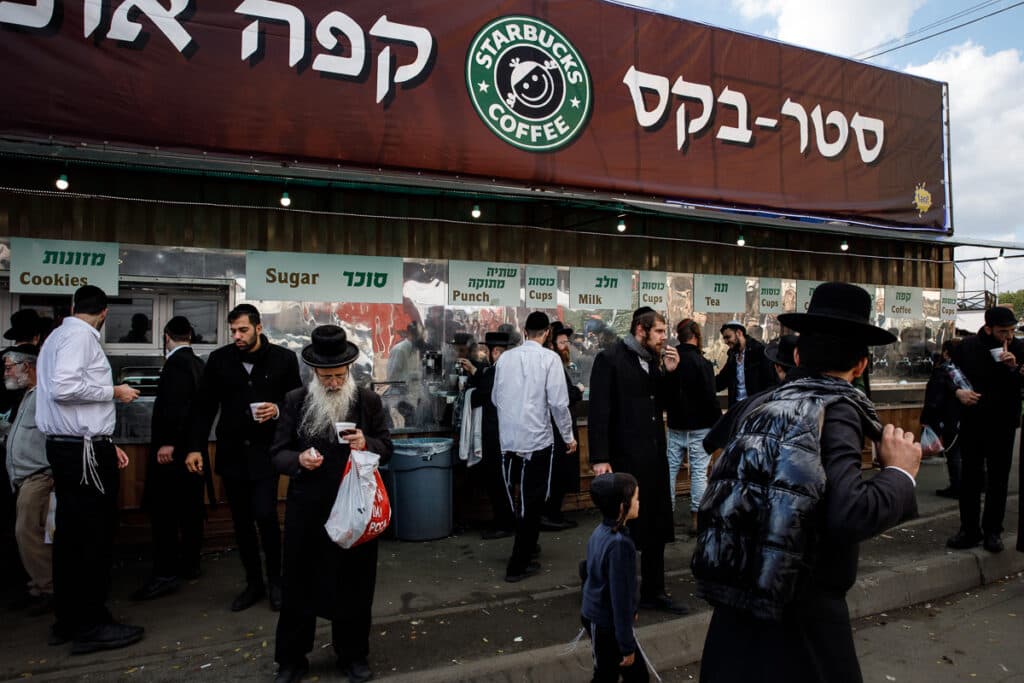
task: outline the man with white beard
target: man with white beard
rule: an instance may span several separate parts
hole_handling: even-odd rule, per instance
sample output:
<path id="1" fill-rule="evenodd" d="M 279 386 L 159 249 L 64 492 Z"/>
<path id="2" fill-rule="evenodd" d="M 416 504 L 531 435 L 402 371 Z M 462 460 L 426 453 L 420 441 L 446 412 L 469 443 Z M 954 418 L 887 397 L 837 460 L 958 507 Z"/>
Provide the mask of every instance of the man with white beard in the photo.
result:
<path id="1" fill-rule="evenodd" d="M 310 343 L 301 353 L 302 360 L 313 369 L 315 375 L 308 386 L 287 393 L 270 453 L 278 471 L 290 477 L 287 499 L 284 538 L 283 604 L 277 627 L 275 657 L 280 667 L 276 680 L 285 683 L 299 680 L 309 671 L 308 653 L 312 650 L 317 616 L 332 621 L 332 640 L 339 668 L 352 682 L 367 681 L 372 675 L 367 662 L 373 597 L 376 578 L 378 543 L 373 540 L 346 550 L 332 542 L 323 527 L 330 514 L 352 448 L 377 453 L 383 465 L 392 454 L 392 444 L 380 396 L 356 384 L 348 369 L 360 354 L 356 346 L 347 340 L 346 330 L 333 324 L 314 328 Z M 336 422 L 353 422 L 356 428 L 339 433 L 336 429 Z"/>

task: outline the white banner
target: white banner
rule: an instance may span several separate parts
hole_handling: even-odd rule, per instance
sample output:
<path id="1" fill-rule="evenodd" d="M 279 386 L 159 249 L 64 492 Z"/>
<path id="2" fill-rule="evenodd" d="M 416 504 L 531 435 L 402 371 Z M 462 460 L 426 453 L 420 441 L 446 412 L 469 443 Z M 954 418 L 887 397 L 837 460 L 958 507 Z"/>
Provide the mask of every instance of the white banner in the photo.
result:
<path id="1" fill-rule="evenodd" d="M 668 295 L 668 289 L 667 285 L 668 277 L 666 272 L 640 271 L 638 284 L 639 300 L 638 307 L 648 306 L 663 314 L 667 313 Z"/>
<path id="2" fill-rule="evenodd" d="M 955 321 L 957 316 L 957 297 L 956 290 L 944 290 L 940 291 L 940 319 L 943 321 Z"/>
<path id="3" fill-rule="evenodd" d="M 886 286 L 884 290 L 884 297 L 885 315 L 887 319 L 900 318 L 923 320 L 924 316 L 923 311 L 922 292 L 920 288 L 897 286 Z"/>
<path id="4" fill-rule="evenodd" d="M 522 302 L 520 283 L 521 279 L 521 266 L 514 264 L 504 264 L 485 262 L 449 260 L 449 305 L 457 306 L 518 307 Z"/>
<path id="5" fill-rule="evenodd" d="M 10 292 L 22 293 L 72 294 L 80 287 L 86 285 L 99 286 L 109 297 L 118 295 L 119 263 L 119 243 L 33 239 L 12 237 L 10 241 L 11 252 L 10 265 Z"/>
<path id="6" fill-rule="evenodd" d="M 632 270 L 613 270 L 601 268 L 570 268 L 570 308 L 580 310 L 613 309 L 628 310 L 633 308 Z"/>
<path id="7" fill-rule="evenodd" d="M 526 307 L 531 308 L 553 308 L 557 306 L 557 282 L 558 268 L 553 266 L 526 266 Z"/>
<path id="8" fill-rule="evenodd" d="M 804 313 L 808 311 L 810 301 L 814 291 L 824 281 L 818 281 L 796 280 L 797 289 L 796 296 L 796 312 L 800 313 Z"/>
<path id="9" fill-rule="evenodd" d="M 402 304 L 403 260 L 397 257 L 384 257 L 276 252 L 249 251 L 246 255 L 246 299 L 252 300 Z"/>
<path id="10" fill-rule="evenodd" d="M 781 279 L 775 278 L 759 278 L 759 315 L 772 314 L 778 314 L 783 312 L 783 306 L 782 283 Z"/>
<path id="11" fill-rule="evenodd" d="M 742 313 L 746 311 L 746 276 L 712 275 L 694 274 L 694 311 L 701 312 Z"/>

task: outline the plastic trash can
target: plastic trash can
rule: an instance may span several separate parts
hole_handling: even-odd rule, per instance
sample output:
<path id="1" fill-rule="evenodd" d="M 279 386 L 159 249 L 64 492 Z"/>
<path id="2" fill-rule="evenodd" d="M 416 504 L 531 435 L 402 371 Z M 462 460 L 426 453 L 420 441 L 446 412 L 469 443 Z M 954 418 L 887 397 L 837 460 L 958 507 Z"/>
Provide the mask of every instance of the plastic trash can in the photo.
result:
<path id="1" fill-rule="evenodd" d="M 392 528 L 396 539 L 408 541 L 422 541 L 443 538 L 450 535 L 453 527 L 452 514 L 452 452 L 453 440 L 448 438 L 412 438 L 394 440 L 394 451 L 387 469 L 388 486 L 392 511 Z"/>

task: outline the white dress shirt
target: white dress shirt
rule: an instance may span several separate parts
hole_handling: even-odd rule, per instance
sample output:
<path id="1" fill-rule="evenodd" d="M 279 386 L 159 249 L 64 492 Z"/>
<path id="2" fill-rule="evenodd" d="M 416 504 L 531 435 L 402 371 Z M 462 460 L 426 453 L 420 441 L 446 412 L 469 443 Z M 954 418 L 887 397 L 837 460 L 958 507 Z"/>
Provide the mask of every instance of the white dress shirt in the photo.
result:
<path id="1" fill-rule="evenodd" d="M 98 330 L 83 320 L 70 315 L 44 342 L 37 361 L 36 423 L 39 430 L 48 436 L 67 436 L 82 437 L 111 436 L 115 427 L 115 409 L 111 366 L 102 349 Z"/>
<path id="2" fill-rule="evenodd" d="M 491 399 L 497 409 L 501 450 L 526 455 L 552 446 L 554 441 L 551 423 L 553 417 L 565 444 L 574 441 L 565 374 L 560 357 L 553 351 L 543 347 L 535 341 L 527 341 L 522 345 L 502 353 L 497 362 Z"/>

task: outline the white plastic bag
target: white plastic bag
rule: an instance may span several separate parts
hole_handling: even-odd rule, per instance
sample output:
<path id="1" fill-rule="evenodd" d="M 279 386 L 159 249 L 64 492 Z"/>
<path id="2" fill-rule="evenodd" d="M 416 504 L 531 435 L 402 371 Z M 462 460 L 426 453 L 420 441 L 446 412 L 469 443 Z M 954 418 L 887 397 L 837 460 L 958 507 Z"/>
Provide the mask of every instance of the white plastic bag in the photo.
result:
<path id="1" fill-rule="evenodd" d="M 348 469 L 341 482 L 334 505 L 325 526 L 326 531 L 333 542 L 346 549 L 353 547 L 363 536 L 369 526 L 373 511 L 374 500 L 377 494 L 377 484 L 378 478 L 376 474 L 379 458 L 377 454 L 364 451 L 351 451 Z"/>
<path id="2" fill-rule="evenodd" d="M 930 426 L 926 425 L 923 428 L 920 441 L 923 456 L 926 457 L 937 455 L 942 452 L 944 448 L 941 439 Z"/>

